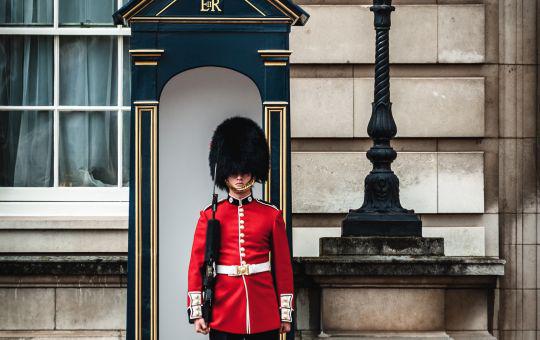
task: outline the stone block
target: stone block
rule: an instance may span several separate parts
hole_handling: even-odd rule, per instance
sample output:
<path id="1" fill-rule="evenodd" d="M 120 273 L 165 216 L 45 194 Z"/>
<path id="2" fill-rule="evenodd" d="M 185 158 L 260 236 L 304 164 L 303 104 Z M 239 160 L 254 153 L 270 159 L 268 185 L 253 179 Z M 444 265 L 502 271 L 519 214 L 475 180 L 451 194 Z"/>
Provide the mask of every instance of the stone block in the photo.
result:
<path id="1" fill-rule="evenodd" d="M 291 134 L 293 138 L 318 137 L 331 137 L 336 138 L 353 136 L 353 78 L 291 78 L 291 106 L 295 112 L 291 116 Z"/>
<path id="2" fill-rule="evenodd" d="M 478 152 L 472 152 L 468 153 L 438 153 L 438 213 L 484 213 L 484 191 L 483 160 L 483 154 Z"/>
<path id="3" fill-rule="evenodd" d="M 499 11 L 499 36 L 499 40 L 505 44 L 500 44 L 499 53 L 500 63 L 507 64 L 536 64 L 538 59 L 537 48 L 537 32 L 536 25 L 538 13 L 538 3 L 534 0 L 524 0 L 519 2 L 508 1 L 500 2 Z"/>
<path id="4" fill-rule="evenodd" d="M 414 209 L 416 213 L 425 212 L 435 212 L 437 209 L 436 203 L 437 197 L 437 176 L 436 172 L 437 160 L 437 153 L 425 152 L 404 152 L 399 154 L 393 163 L 392 167 L 400 182 L 400 199 L 403 207 L 407 209 Z"/>
<path id="5" fill-rule="evenodd" d="M 296 330 L 303 330 L 318 329 L 320 325 L 320 292 L 318 289 L 306 288 L 297 288 L 295 301 L 296 307 Z"/>
<path id="6" fill-rule="evenodd" d="M 369 165 L 364 161 L 365 153 L 323 152 L 293 152 L 291 156 L 292 186 L 292 208 L 294 213 L 328 213 L 347 212 L 349 208 L 356 208 L 361 206 L 363 198 L 363 178 L 370 170 Z"/>
<path id="7" fill-rule="evenodd" d="M 37 331 L 27 330 L 21 331 L 0 331 L 0 339 L 21 340 L 64 340 L 68 339 L 85 340 L 123 340 L 126 336 L 125 330 L 100 331 L 90 330 L 74 330 L 70 331 L 58 330 L 39 330 Z"/>
<path id="8" fill-rule="evenodd" d="M 319 256 L 319 239 L 322 237 L 336 237 L 341 236 L 341 228 L 324 228 L 319 227 L 315 228 L 293 228 L 293 256 Z"/>
<path id="9" fill-rule="evenodd" d="M 480 213 L 484 211 L 483 157 L 482 153 L 473 152 L 443 153 L 401 152 L 393 164 L 393 168 L 400 180 L 400 195 L 402 206 L 420 213 Z M 371 169 L 371 165 L 362 152 L 293 152 L 292 157 L 293 187 L 293 213 L 340 213 L 347 212 L 349 208 L 358 208 L 363 203 L 363 180 Z"/>
<path id="10" fill-rule="evenodd" d="M 511 330 L 500 330 L 502 331 L 498 331 L 498 335 L 497 339 L 504 340 L 538 340 L 537 334 L 536 336 L 537 331 L 533 331 Z"/>
<path id="11" fill-rule="evenodd" d="M 498 338 L 494 336 L 490 333 L 487 331 L 448 331 L 449 337 L 450 335 L 453 340 L 497 340 Z"/>
<path id="12" fill-rule="evenodd" d="M 363 182 L 365 177 L 371 170 L 371 164 L 363 152 L 292 152 L 292 177 L 293 213 L 339 213 L 348 212 L 348 208 L 357 208 L 361 206 L 363 201 Z M 407 208 L 413 208 L 418 212 L 436 212 L 436 184 L 437 180 L 436 167 L 436 153 L 400 153 L 393 165 L 394 170 L 400 179 L 400 192 L 402 205 Z"/>
<path id="13" fill-rule="evenodd" d="M 499 71 L 499 100 L 500 104 L 499 115 L 499 132 L 502 137 L 515 137 L 534 138 L 536 135 L 536 106 L 537 100 L 536 89 L 537 81 L 536 83 L 537 65 L 501 65 Z"/>
<path id="14" fill-rule="evenodd" d="M 505 275 L 501 278 L 500 283 L 500 287 L 507 290 L 510 289 L 515 289 L 517 286 L 517 254 L 516 245 L 503 245 L 500 257 L 506 261 L 505 268 Z"/>
<path id="15" fill-rule="evenodd" d="M 536 328 L 539 329 L 540 329 L 540 290 L 535 290 L 536 294 L 536 310 L 537 314 L 536 319 Z"/>
<path id="16" fill-rule="evenodd" d="M 395 332 L 391 331 L 385 332 L 378 331 L 374 332 L 370 331 L 362 331 L 356 332 L 347 332 L 347 335 L 343 336 L 340 332 L 329 332 L 329 335 L 339 339 L 340 340 L 355 340 L 359 339 L 374 340 L 442 340 L 455 340 L 443 331 L 424 331 L 420 332 L 412 331 Z M 302 339 L 316 340 L 322 337 L 306 338 L 302 335 Z"/>
<path id="17" fill-rule="evenodd" d="M 46 216 L 40 216 L 39 218 L 26 216 L 12 216 L 8 217 L 4 216 L 0 219 L 0 229 L 67 229 L 128 229 L 128 217 L 117 217 L 87 216 L 86 217 Z"/>
<path id="18" fill-rule="evenodd" d="M 422 289 L 366 288 L 362 289 L 346 288 L 324 288 L 322 295 L 322 316 L 324 329 L 330 331 L 439 331 L 444 329 L 444 289 Z"/>
<path id="19" fill-rule="evenodd" d="M 522 249 L 521 259 L 522 263 L 522 267 L 517 270 L 522 272 L 523 283 L 522 287 L 526 289 L 537 289 L 537 245 L 523 245 L 521 249 Z"/>
<path id="20" fill-rule="evenodd" d="M 422 232 L 422 236 L 427 237 L 440 237 L 444 238 L 444 248 L 446 256 L 485 256 L 485 232 L 483 227 L 423 227 Z"/>
<path id="21" fill-rule="evenodd" d="M 390 63 L 436 63 L 437 59 L 437 10 L 443 6 L 415 5 L 408 5 L 406 6 L 395 6 L 396 10 L 392 14 L 392 24 L 390 32 Z M 375 40 L 371 40 L 371 46 L 373 46 Z"/>
<path id="22" fill-rule="evenodd" d="M 391 98 L 393 115 L 398 128 L 397 137 L 480 137 L 485 135 L 484 113 L 485 103 L 485 89 L 484 78 L 395 78 L 391 79 Z M 355 137 L 367 137 L 367 127 L 371 114 L 371 103 L 373 99 L 373 78 L 354 78 L 354 133 Z"/>
<path id="23" fill-rule="evenodd" d="M 0 204 L 0 216 L 30 216 L 34 217 L 53 216 L 66 216 L 66 211 L 70 211 L 70 216 L 125 216 L 127 219 L 129 208 L 129 202 L 125 201 L 119 202 L 62 202 L 40 201 L 2 201 Z M 127 195 L 124 199 L 128 200 Z"/>
<path id="24" fill-rule="evenodd" d="M 373 23 L 373 14 L 366 5 L 343 5 L 337 6 L 315 5 L 304 5 L 303 7 L 310 15 L 309 23 L 304 27 L 293 26 L 290 41 L 290 47 L 294 52 L 291 56 L 291 63 L 373 63 L 375 52 L 375 33 Z M 396 6 L 396 10 L 392 15 L 392 27 L 390 33 L 390 63 L 435 63 L 437 59 L 437 6 L 427 6 Z"/>
<path id="25" fill-rule="evenodd" d="M 421 216 L 423 226 L 423 230 L 430 230 L 435 233 L 437 232 L 436 228 L 454 228 L 458 227 L 471 228 L 483 228 L 485 236 L 485 256 L 499 256 L 499 214 L 426 214 Z"/>
<path id="26" fill-rule="evenodd" d="M 479 289 L 448 289 L 445 294 L 446 304 L 445 308 L 446 322 L 446 329 L 450 331 L 487 330 L 488 324 L 488 306 L 487 291 Z"/>
<path id="27" fill-rule="evenodd" d="M 369 62 L 373 60 L 375 35 L 373 28 L 373 15 L 369 10 L 368 6 L 355 6 L 349 5 L 335 6 L 307 5 L 302 7 L 310 14 L 309 24 L 304 27 L 292 26 L 290 38 L 290 48 L 293 52 L 291 56 L 291 63 L 354 63 Z"/>
<path id="28" fill-rule="evenodd" d="M 126 290 L 121 288 L 64 288 L 57 289 L 56 306 L 56 325 L 57 329 L 67 330 L 76 329 L 124 329 L 126 320 Z"/>
<path id="29" fill-rule="evenodd" d="M 49 329 L 54 329 L 55 325 L 55 321 L 54 298 L 55 294 L 54 289 L 50 288 L 0 288 L 0 299 L 1 303 L 0 314 L 0 330 L 26 330 Z"/>
<path id="30" fill-rule="evenodd" d="M 536 300 L 537 296 L 536 290 L 523 289 L 523 303 L 522 307 L 523 309 L 523 330 L 536 330 L 537 304 Z"/>
<path id="31" fill-rule="evenodd" d="M 74 252 L 72 253 L 85 252 L 89 253 L 96 252 L 114 252 L 116 253 L 127 252 L 127 230 L 59 230 L 50 229 L 46 230 L 0 230 L 0 252 L 23 252 L 30 253 L 34 252 L 38 253 L 55 252 Z"/>
<path id="32" fill-rule="evenodd" d="M 493 256 L 498 257 L 500 256 L 499 249 L 499 214 L 482 214 L 484 220 L 486 241 L 485 242 L 485 256 Z"/>
<path id="33" fill-rule="evenodd" d="M 499 26 L 500 19 L 499 14 L 499 0 L 484 0 L 485 8 L 485 33 L 486 37 L 485 42 L 486 57 L 484 62 L 488 64 L 495 64 L 499 62 L 499 33 L 500 35 Z"/>
<path id="34" fill-rule="evenodd" d="M 453 5 L 439 6 L 438 11 L 438 62 L 443 63 L 482 63 L 485 59 L 485 11 L 483 3 L 482 5 Z"/>
<path id="35" fill-rule="evenodd" d="M 518 85 L 517 65 L 500 65 L 499 74 L 499 100 L 499 133 L 500 137 L 517 137 L 519 132 L 517 123 L 518 111 L 517 107 L 519 104 L 516 92 Z"/>
<path id="36" fill-rule="evenodd" d="M 500 316 L 499 317 L 502 322 L 499 326 L 499 330 L 516 330 L 517 326 L 516 317 L 517 317 L 518 301 L 519 301 L 517 297 L 518 290 L 512 289 L 502 289 L 501 292 Z"/>
<path id="37" fill-rule="evenodd" d="M 526 213 L 537 213 L 537 207 L 540 195 L 540 191 L 538 191 L 538 170 L 537 161 L 539 153 L 538 152 L 538 138 L 524 138 L 518 144 L 521 155 L 520 166 L 521 183 L 522 183 L 519 211 Z"/>

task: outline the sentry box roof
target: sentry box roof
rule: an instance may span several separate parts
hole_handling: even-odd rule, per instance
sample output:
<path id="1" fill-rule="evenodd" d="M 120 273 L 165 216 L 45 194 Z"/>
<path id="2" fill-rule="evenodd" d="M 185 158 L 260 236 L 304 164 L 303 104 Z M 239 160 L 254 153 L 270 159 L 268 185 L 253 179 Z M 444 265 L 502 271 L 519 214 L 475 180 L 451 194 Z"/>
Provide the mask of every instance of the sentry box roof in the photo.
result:
<path id="1" fill-rule="evenodd" d="M 300 7 L 289 0 L 131 0 L 113 14 L 115 24 L 128 25 L 132 22 L 192 23 L 243 23 L 287 23 L 302 26 L 308 21 L 309 14 Z"/>

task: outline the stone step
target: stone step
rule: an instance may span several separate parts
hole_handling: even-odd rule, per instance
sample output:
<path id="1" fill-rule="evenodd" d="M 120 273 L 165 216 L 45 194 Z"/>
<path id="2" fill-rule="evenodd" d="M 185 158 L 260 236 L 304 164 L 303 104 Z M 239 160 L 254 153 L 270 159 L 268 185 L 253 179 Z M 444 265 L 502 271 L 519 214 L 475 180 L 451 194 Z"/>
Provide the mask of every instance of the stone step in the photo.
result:
<path id="1" fill-rule="evenodd" d="M 383 339 L 402 340 L 409 340 L 413 339 L 426 340 L 452 340 L 452 338 L 446 333 L 442 331 L 438 332 L 410 332 L 365 332 L 343 333 L 337 333 L 331 332 L 330 334 L 326 333 L 320 333 L 315 339 L 319 340 L 324 339 L 349 340 L 355 340 L 359 339 L 364 340 L 379 340 Z"/>
<path id="2" fill-rule="evenodd" d="M 326 237 L 320 238 L 320 256 L 330 256 L 334 255 L 338 256 L 347 255 L 400 255 L 433 256 L 444 256 L 444 238 L 412 237 L 413 236 L 399 237 L 369 236 L 363 236 L 361 237 Z"/>

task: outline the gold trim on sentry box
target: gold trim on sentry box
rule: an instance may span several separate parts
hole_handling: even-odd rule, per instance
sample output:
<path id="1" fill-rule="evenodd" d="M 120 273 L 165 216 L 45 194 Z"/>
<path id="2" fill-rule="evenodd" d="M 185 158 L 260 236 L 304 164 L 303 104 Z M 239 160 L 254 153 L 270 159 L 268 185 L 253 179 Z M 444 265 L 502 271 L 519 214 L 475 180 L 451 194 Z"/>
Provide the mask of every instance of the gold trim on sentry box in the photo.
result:
<path id="1" fill-rule="evenodd" d="M 157 251 L 158 247 L 157 224 L 158 211 L 157 182 L 158 174 L 157 167 L 158 149 L 157 151 L 158 123 L 158 109 L 156 105 L 151 115 L 151 153 L 151 180 L 152 186 L 151 193 L 151 233 L 152 237 L 151 242 L 151 254 L 152 260 L 151 271 L 152 291 L 151 304 L 152 308 L 151 337 L 152 340 L 157 340 L 157 315 L 158 311 L 157 306 L 157 278 L 158 274 Z"/>
<path id="2" fill-rule="evenodd" d="M 214 24 L 219 23 L 232 24 L 243 23 L 241 24 L 250 23 L 268 24 L 277 23 L 290 23 L 292 19 L 288 18 L 272 18 L 268 17 L 254 18 L 245 18 L 223 17 L 133 17 L 130 21 L 139 22 L 161 22 L 184 23 L 210 23 Z"/>
<path id="3" fill-rule="evenodd" d="M 134 190 L 135 214 L 135 257 L 134 261 L 135 265 L 135 304 L 135 325 L 134 336 L 135 340 L 141 339 L 141 315 L 140 317 L 141 285 L 140 283 L 141 279 L 140 274 L 141 266 L 140 259 L 141 247 L 140 243 L 141 231 L 141 202 L 140 198 L 141 194 L 141 156 L 140 127 L 140 110 L 136 106 L 135 111 L 134 131 L 135 133 L 134 137 L 135 157 L 134 156 L 135 166 L 134 182 L 135 186 Z"/>
<path id="4" fill-rule="evenodd" d="M 138 66 L 155 66 L 159 63 L 156 61 L 135 61 L 134 64 Z"/>
<path id="5" fill-rule="evenodd" d="M 157 232 L 157 144 L 158 123 L 157 119 L 158 105 L 157 101 L 150 100 L 146 101 L 136 101 L 133 103 L 135 107 L 135 204 L 135 222 L 136 226 L 135 231 L 135 339 L 138 340 L 142 338 L 141 306 L 142 282 L 142 205 L 141 201 L 142 191 L 142 156 L 141 152 L 142 144 L 142 113 L 148 113 L 150 120 L 150 176 L 151 180 L 150 197 L 150 282 L 150 336 L 151 340 L 157 340 L 157 277 L 158 273 L 157 252 L 158 243 Z"/>
<path id="6" fill-rule="evenodd" d="M 273 66 L 271 67 L 278 66 L 286 66 L 287 64 L 286 62 L 270 61 L 265 61 L 264 64 L 266 66 Z"/>
<path id="7" fill-rule="evenodd" d="M 287 167 L 286 159 L 287 149 L 286 131 L 287 127 L 286 123 L 287 121 L 287 108 L 288 102 L 264 102 L 265 135 L 266 133 L 269 145 L 271 145 L 271 116 L 272 112 L 277 112 L 280 117 L 280 124 L 279 171 L 280 171 L 279 176 L 280 180 L 279 187 L 279 206 L 283 213 L 286 224 L 288 223 L 287 216 L 287 175 L 286 171 Z M 271 171 L 270 168 L 269 179 L 265 188 L 265 200 L 270 201 L 271 197 L 270 193 Z"/>
<path id="8" fill-rule="evenodd" d="M 165 11 L 177 1 L 178 0 L 172 0 L 170 3 L 165 6 L 157 13 L 156 14 L 155 16 L 159 16 L 161 14 Z"/>
<path id="9" fill-rule="evenodd" d="M 271 57 L 284 57 L 289 58 L 292 53 L 292 51 L 290 50 L 281 50 L 275 49 L 277 50 L 272 50 L 268 49 L 270 50 L 260 50 L 256 51 L 260 54 L 260 56 L 264 58 Z"/>
<path id="10" fill-rule="evenodd" d="M 248 0 L 243 0 L 258 12 L 262 15 L 265 16 L 267 15 L 263 12 L 252 3 Z"/>
<path id="11" fill-rule="evenodd" d="M 268 145 L 271 146 L 271 137 L 270 122 L 270 120 L 269 113 L 265 105 L 264 110 L 264 128 L 267 141 Z M 268 179 L 265 183 L 264 198 L 267 202 L 270 202 L 271 196 L 270 190 L 271 176 L 272 172 L 271 171 L 271 166 L 269 169 Z M 271 147 L 269 151 L 271 152 Z"/>
<path id="12" fill-rule="evenodd" d="M 126 19 L 132 15 L 133 15 L 137 13 L 154 0 L 142 0 L 139 4 L 135 5 L 132 9 L 123 15 L 124 20 L 128 20 L 130 19 Z"/>

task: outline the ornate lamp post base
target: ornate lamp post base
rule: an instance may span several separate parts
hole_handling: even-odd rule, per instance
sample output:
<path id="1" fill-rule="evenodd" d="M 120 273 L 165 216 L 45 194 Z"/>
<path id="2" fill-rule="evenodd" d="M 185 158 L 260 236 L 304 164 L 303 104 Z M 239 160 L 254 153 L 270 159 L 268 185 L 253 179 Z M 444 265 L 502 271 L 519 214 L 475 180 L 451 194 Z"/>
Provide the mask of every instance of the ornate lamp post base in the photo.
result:
<path id="1" fill-rule="evenodd" d="M 390 15 L 395 8 L 391 5 L 392 0 L 373 0 L 373 5 L 370 9 L 374 12 L 374 24 L 376 32 L 374 100 L 372 104 L 372 114 L 367 129 L 368 134 L 374 143 L 367 153 L 367 157 L 373 165 L 373 170 L 366 176 L 365 185 L 364 204 L 358 209 L 351 210 L 342 223 L 342 236 L 421 236 L 421 222 L 413 210 L 404 209 L 400 204 L 399 195 L 399 180 L 390 167 L 397 156 L 396 151 L 390 146 L 390 140 L 395 137 L 397 130 L 392 114 L 390 97 L 389 32 L 391 24 Z"/>
<path id="2" fill-rule="evenodd" d="M 422 225 L 421 221 L 417 215 L 413 213 L 374 213 L 356 212 L 352 209 L 342 222 L 342 236 L 422 236 Z"/>

